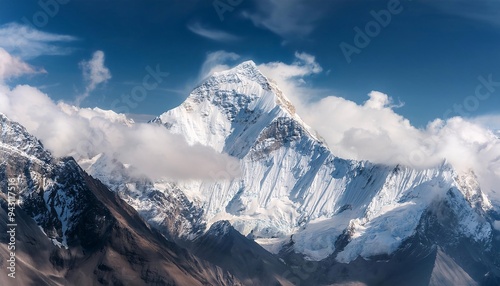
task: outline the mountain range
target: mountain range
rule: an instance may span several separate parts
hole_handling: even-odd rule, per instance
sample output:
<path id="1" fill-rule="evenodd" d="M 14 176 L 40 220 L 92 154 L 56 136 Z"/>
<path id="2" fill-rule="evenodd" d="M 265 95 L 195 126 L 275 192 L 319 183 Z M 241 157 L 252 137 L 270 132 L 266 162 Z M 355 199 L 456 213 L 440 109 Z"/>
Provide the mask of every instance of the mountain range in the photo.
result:
<path id="1" fill-rule="evenodd" d="M 90 158 L 55 158 L 22 126 L 1 114 L 0 173 L 2 193 L 2 219 L 7 222 L 9 178 L 17 181 L 19 207 L 16 211 L 18 272 L 25 285 L 93 285 L 239 285 L 500 285 L 500 206 L 485 193 L 473 171 L 459 171 L 445 160 L 433 168 L 417 169 L 400 165 L 379 164 L 339 158 L 332 152 L 319 134 L 301 120 L 293 105 L 274 82 L 262 74 L 253 62 L 247 61 L 227 71 L 214 73 L 195 89 L 181 105 L 149 121 L 181 136 L 191 145 L 200 144 L 238 159 L 239 166 L 228 165 L 225 172 L 214 172 L 211 180 L 188 180 L 156 179 L 137 175 L 126 162 L 121 162 L 111 154 L 98 154 Z M 1 231 L 2 264 L 7 260 L 9 238 L 6 231 Z M 9 285 L 8 277 L 1 277 L 0 284 Z"/>

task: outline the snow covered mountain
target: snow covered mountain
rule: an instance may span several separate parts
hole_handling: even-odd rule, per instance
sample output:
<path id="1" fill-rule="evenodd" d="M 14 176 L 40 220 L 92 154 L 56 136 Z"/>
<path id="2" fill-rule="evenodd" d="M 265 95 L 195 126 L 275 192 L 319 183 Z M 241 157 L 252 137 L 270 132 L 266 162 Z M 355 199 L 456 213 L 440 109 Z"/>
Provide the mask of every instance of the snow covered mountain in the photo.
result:
<path id="1" fill-rule="evenodd" d="M 335 156 L 301 120 L 290 103 L 274 83 L 260 73 L 253 62 L 244 62 L 233 69 L 215 74 L 194 90 L 182 105 L 159 116 L 154 122 L 163 124 L 173 132 L 184 135 L 188 142 L 203 144 L 241 159 L 243 175 L 240 179 L 222 182 L 196 182 L 179 186 L 190 200 L 199 204 L 209 225 L 215 221 L 227 220 L 244 235 L 250 235 L 271 250 L 281 248 L 276 243 L 287 242 L 293 233 L 294 249 L 314 260 L 321 260 L 334 252 L 336 239 L 348 229 L 352 238 L 349 243 L 337 257 L 339 261 L 350 262 L 358 256 L 367 257 L 396 250 L 403 241 L 414 233 L 424 212 L 436 198 L 456 195 L 462 208 L 457 210 L 464 219 L 458 228 L 462 234 L 475 240 L 486 242 L 492 240 L 492 228 L 490 223 L 481 219 L 482 214 L 492 209 L 492 205 L 479 188 L 473 174 L 458 174 L 446 163 L 429 170 L 414 170 L 401 166 L 385 166 L 341 159 Z"/>
<path id="2" fill-rule="evenodd" d="M 316 284 L 338 282 L 336 274 L 350 273 L 349 279 L 379 283 L 385 280 L 371 280 L 347 265 L 364 265 L 373 258 L 382 257 L 386 260 L 408 258 L 405 251 L 428 253 L 435 270 L 430 269 L 434 278 L 427 281 L 437 281 L 446 275 L 441 271 L 452 264 L 457 266 L 450 272 L 485 284 L 500 282 L 499 235 L 499 206 L 493 205 L 481 189 L 473 172 L 458 173 L 447 161 L 431 169 L 417 170 L 402 166 L 390 166 L 361 161 L 344 160 L 335 156 L 316 133 L 300 119 L 291 103 L 273 82 L 265 77 L 252 61 L 247 61 L 232 69 L 214 74 L 194 90 L 184 103 L 154 119 L 152 123 L 163 125 L 172 132 L 184 136 L 189 143 L 206 145 L 240 159 L 241 176 L 232 180 L 239 172 L 229 165 L 226 173 L 213 174 L 213 181 L 155 181 L 127 177 L 124 165 L 100 155 L 84 163 L 90 173 L 105 182 L 142 215 L 148 222 L 173 239 L 196 241 L 213 225 L 227 220 L 240 234 L 254 240 L 269 251 L 281 257 L 291 266 L 299 254 L 301 261 L 321 261 L 324 268 L 332 269 L 323 281 L 301 279 Z M 470 250 L 465 254 L 459 251 L 464 244 Z M 439 228 L 446 229 L 446 234 L 440 233 Z M 377 264 L 374 269 L 384 268 Z"/>
<path id="3" fill-rule="evenodd" d="M 15 236 L 14 244 L 10 233 L 2 227 L 0 238 L 0 254 L 2 269 L 12 265 L 6 260 L 15 254 L 14 279 L 1 274 L 0 285 L 179 285 L 242 285 L 231 274 L 193 255 L 166 239 L 142 220 L 134 209 L 121 200 L 101 183 L 87 175 L 72 158 L 55 159 L 44 149 L 43 145 L 20 125 L 0 113 L 0 215 L 3 221 L 13 223 Z M 16 203 L 15 211 L 11 209 L 10 203 Z M 8 230 L 13 231 L 10 224 Z"/>

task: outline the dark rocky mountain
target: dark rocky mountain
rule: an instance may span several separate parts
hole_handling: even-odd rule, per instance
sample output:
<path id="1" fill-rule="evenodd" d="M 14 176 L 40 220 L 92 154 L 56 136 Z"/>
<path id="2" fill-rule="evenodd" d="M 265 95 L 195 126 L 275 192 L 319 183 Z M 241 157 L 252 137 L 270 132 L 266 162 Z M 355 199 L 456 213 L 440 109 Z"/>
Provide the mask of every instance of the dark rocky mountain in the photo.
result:
<path id="1" fill-rule="evenodd" d="M 100 182 L 87 175 L 72 158 L 54 159 L 43 147 L 41 143 L 32 136 L 20 125 L 0 114 L 0 165 L 1 209 L 0 214 L 2 221 L 7 222 L 9 218 L 9 197 L 15 194 L 18 202 L 15 212 L 15 249 L 9 249 L 10 235 L 4 222 L 0 234 L 0 266 L 5 271 L 10 253 L 15 252 L 16 263 L 14 279 L 5 275 L 0 275 L 0 285 L 242 285 L 234 276 L 214 265 L 196 257 L 174 243 L 166 240 L 164 236 L 144 222 L 134 209 L 127 204 Z"/>

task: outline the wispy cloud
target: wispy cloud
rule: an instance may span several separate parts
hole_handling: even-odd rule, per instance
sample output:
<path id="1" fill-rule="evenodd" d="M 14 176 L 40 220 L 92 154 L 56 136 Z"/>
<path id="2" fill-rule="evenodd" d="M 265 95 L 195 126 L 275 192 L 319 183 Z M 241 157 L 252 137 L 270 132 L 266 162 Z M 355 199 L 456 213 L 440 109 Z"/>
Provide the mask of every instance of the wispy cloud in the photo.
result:
<path id="1" fill-rule="evenodd" d="M 439 9 L 443 12 L 450 14 L 456 15 L 462 17 L 473 20 L 480 21 L 491 24 L 496 26 L 500 26 L 500 17 L 498 11 L 500 11 L 500 2 L 495 0 L 478 0 L 474 1 L 462 0 L 443 0 L 439 1 L 429 0 L 425 0 L 425 4 L 426 3 Z"/>
<path id="2" fill-rule="evenodd" d="M 487 114 L 489 115 L 484 115 L 473 118 L 472 121 L 486 128 L 488 128 L 497 132 L 498 134 L 500 131 L 500 114 Z"/>
<path id="3" fill-rule="evenodd" d="M 0 47 L 0 84 L 6 80 L 24 75 L 34 74 L 41 73 L 46 73 L 45 69 L 38 69 L 30 65 L 19 58 L 12 55 L 4 49 Z"/>
<path id="4" fill-rule="evenodd" d="M 105 59 L 105 55 L 103 51 L 99 50 L 95 52 L 90 60 L 80 62 L 80 66 L 82 70 L 84 80 L 88 83 L 83 94 L 77 97 L 76 104 L 79 105 L 83 100 L 89 96 L 92 91 L 94 91 L 99 84 L 107 82 L 112 77 L 110 72 L 108 68 L 104 64 Z"/>
<path id="5" fill-rule="evenodd" d="M 321 73 L 323 69 L 316 61 L 315 57 L 309 54 L 305 53 L 295 52 L 295 61 L 291 64 L 287 64 L 280 62 L 272 62 L 259 65 L 259 69 L 264 73 L 269 75 L 273 78 L 290 80 L 291 79 L 302 78 L 311 75 Z"/>
<path id="6" fill-rule="evenodd" d="M 199 82 L 209 76 L 215 72 L 217 72 L 229 69 L 230 67 L 228 64 L 240 59 L 240 55 L 232 52 L 228 52 L 223 50 L 208 53 L 204 62 L 201 67 L 197 81 Z"/>
<path id="7" fill-rule="evenodd" d="M 37 87 L 38 89 L 43 90 L 50 89 L 54 87 L 57 87 L 61 85 L 60 83 L 53 83 L 51 84 L 46 84 L 38 86 Z"/>
<path id="8" fill-rule="evenodd" d="M 331 8 L 333 1 L 307 0 L 290 0 L 286 1 L 278 0 L 259 0 L 257 3 L 257 11 L 247 11 L 243 12 L 243 16 L 251 20 L 255 26 L 267 29 L 280 36 L 286 40 L 307 37 L 315 28 L 317 23 Z"/>
<path id="9" fill-rule="evenodd" d="M 44 55 L 66 55 L 71 53 L 74 49 L 70 47 L 64 46 L 64 44 L 77 40 L 77 38 L 69 35 L 62 35 L 45 32 L 40 31 L 28 26 L 15 23 L 10 23 L 0 26 L 0 46 L 10 53 L 23 59 L 29 59 Z"/>
<path id="10" fill-rule="evenodd" d="M 190 31 L 200 36 L 214 41 L 223 42 L 227 42 L 236 41 L 240 38 L 236 36 L 227 32 L 220 30 L 212 29 L 204 26 L 200 23 L 199 22 L 190 23 L 187 27 Z"/>

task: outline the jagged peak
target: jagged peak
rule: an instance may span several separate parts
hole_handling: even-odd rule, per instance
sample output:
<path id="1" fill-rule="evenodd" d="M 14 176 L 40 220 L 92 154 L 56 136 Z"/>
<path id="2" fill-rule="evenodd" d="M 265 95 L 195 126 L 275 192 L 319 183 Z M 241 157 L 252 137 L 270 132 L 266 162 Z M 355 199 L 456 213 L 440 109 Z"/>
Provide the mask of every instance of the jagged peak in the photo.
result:
<path id="1" fill-rule="evenodd" d="M 277 117 L 287 117 L 299 123 L 314 140 L 322 142 L 319 137 L 299 116 L 296 112 L 296 108 L 279 87 L 277 83 L 264 75 L 253 61 L 245 61 L 232 68 L 212 74 L 203 83 L 193 90 L 187 99 L 178 108 L 168 111 L 151 121 L 152 123 L 163 124 L 170 127 L 172 122 L 171 117 L 178 112 L 190 114 L 190 113 L 201 114 L 202 120 L 216 120 L 208 115 L 214 113 L 211 108 L 215 108 L 221 111 L 225 114 L 230 122 L 237 120 L 240 122 L 256 122 L 258 114 L 272 114 Z"/>
<path id="2" fill-rule="evenodd" d="M 3 121 L 10 121 L 10 120 L 4 113 L 0 112 L 0 120 Z"/>
<path id="3" fill-rule="evenodd" d="M 12 120 L 6 115 L 2 113 L 0 113 L 0 122 L 7 125 L 3 125 L 1 126 L 2 132 L 2 136 L 8 136 L 9 134 L 7 133 L 11 133 L 10 135 L 19 135 L 23 134 L 27 137 L 34 138 L 26 129 L 26 128 L 17 122 Z"/>
<path id="4" fill-rule="evenodd" d="M 249 70 L 254 70 L 259 71 L 257 66 L 255 62 L 252 60 L 248 60 L 241 63 L 234 67 L 234 69 Z"/>
<path id="5" fill-rule="evenodd" d="M 209 77 L 191 93 L 187 100 L 187 105 L 190 106 L 192 101 L 198 102 L 215 97 L 220 95 L 219 90 L 228 89 L 228 90 L 242 88 L 243 92 L 233 93 L 240 97 L 244 96 L 249 97 L 266 99 L 270 102 L 274 102 L 274 104 L 279 106 L 292 117 L 296 116 L 296 110 L 294 106 L 278 86 L 277 83 L 263 74 L 253 60 L 249 60 L 241 63 L 232 68 L 214 73 Z M 253 84 L 257 84 L 261 87 L 261 91 L 251 88 Z"/>
<path id="6" fill-rule="evenodd" d="M 45 149 L 42 143 L 34 136 L 28 132 L 24 126 L 17 122 L 12 120 L 4 114 L 0 113 L 0 151 L 12 151 L 16 154 L 22 156 L 32 156 L 46 163 L 52 161 L 52 156 L 49 151 Z"/>
<path id="7" fill-rule="evenodd" d="M 260 75 L 258 74 L 263 75 L 262 74 L 253 60 L 249 60 L 241 63 L 237 65 L 230 69 L 223 71 L 214 73 L 214 75 L 224 73 L 236 73 L 249 76 Z"/>
<path id="8" fill-rule="evenodd" d="M 223 237 L 229 233 L 233 228 L 230 222 L 226 220 L 220 220 L 222 221 L 218 221 L 211 225 L 209 229 L 206 233 L 209 235 L 216 237 Z"/>
<path id="9" fill-rule="evenodd" d="M 251 61 L 245 61 L 230 69 L 213 73 L 201 86 L 213 86 L 214 84 L 229 83 L 241 83 L 244 81 L 256 82 L 265 90 L 271 91 L 270 82 L 265 75 L 259 70 L 257 66 L 254 62 L 250 60 Z"/>

